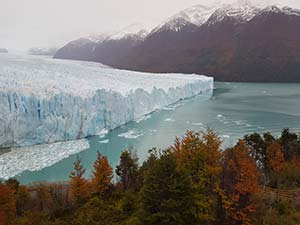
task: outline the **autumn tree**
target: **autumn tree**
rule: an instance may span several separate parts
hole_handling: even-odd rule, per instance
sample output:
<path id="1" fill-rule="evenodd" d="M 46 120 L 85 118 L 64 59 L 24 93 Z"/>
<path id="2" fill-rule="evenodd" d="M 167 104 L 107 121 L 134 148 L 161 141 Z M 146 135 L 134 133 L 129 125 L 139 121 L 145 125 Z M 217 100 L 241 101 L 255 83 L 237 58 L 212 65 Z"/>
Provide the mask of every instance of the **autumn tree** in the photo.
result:
<path id="1" fill-rule="evenodd" d="M 66 210 L 68 210 L 70 207 L 70 203 L 72 199 L 70 199 L 70 196 L 69 185 L 67 185 L 63 183 L 50 183 L 52 184 L 48 184 L 49 191 L 52 201 L 52 205 L 51 210 L 49 213 L 49 215 L 53 218 L 62 216 Z"/>
<path id="2" fill-rule="evenodd" d="M 7 224 L 9 225 L 70 225 L 71 223 L 71 221 L 65 218 L 63 219 L 51 219 L 47 213 L 46 212 L 36 211 L 25 211 L 22 216 L 23 217 L 18 217 L 12 220 Z"/>
<path id="3" fill-rule="evenodd" d="M 18 188 L 16 197 L 17 203 L 16 202 L 17 216 L 22 215 L 23 212 L 29 209 L 30 198 L 30 194 L 28 190 L 28 187 L 24 185 L 20 185 Z"/>
<path id="4" fill-rule="evenodd" d="M 4 183 L 13 190 L 15 194 L 16 204 L 16 213 L 17 215 L 21 215 L 23 211 L 27 210 L 30 198 L 28 190 L 29 189 L 25 186 L 20 184 L 16 179 L 10 178 Z"/>
<path id="5" fill-rule="evenodd" d="M 141 212 L 140 216 L 141 224 L 150 225 L 162 225 L 166 224 L 171 225 L 182 225 L 191 224 L 189 225 L 197 224 L 196 208 L 193 193 L 191 177 L 177 167 L 177 161 L 173 154 L 167 152 L 151 163 L 150 167 L 145 177 L 145 181 L 141 191 Z"/>
<path id="6" fill-rule="evenodd" d="M 271 144 L 275 142 L 276 142 L 276 138 L 269 132 L 265 133 L 263 135 L 264 144 L 266 149 L 270 144 Z"/>
<path id="7" fill-rule="evenodd" d="M 49 189 L 48 184 L 44 183 L 36 183 L 30 187 L 30 191 L 32 194 L 31 202 L 32 206 L 32 210 L 36 211 L 47 212 L 47 213 L 50 212 L 51 208 L 53 207 L 53 203 Z"/>
<path id="8" fill-rule="evenodd" d="M 162 151 L 156 148 L 153 148 L 149 150 L 148 151 L 149 154 L 146 160 L 144 161 L 139 169 L 139 186 L 142 186 L 144 182 L 144 179 L 146 175 L 151 169 L 153 165 L 160 156 L 162 152 Z"/>
<path id="9" fill-rule="evenodd" d="M 254 134 L 245 135 L 244 140 L 247 146 L 249 146 L 249 155 L 257 162 L 258 166 L 262 168 L 264 167 L 265 155 L 264 141 L 260 134 L 256 133 L 252 133 Z"/>
<path id="10" fill-rule="evenodd" d="M 259 182 L 259 173 L 257 169 L 256 164 L 253 158 L 249 156 L 249 148 L 245 144 L 245 142 L 240 140 L 235 147 L 228 149 L 224 152 L 223 171 L 222 187 L 224 191 L 223 201 L 223 205 L 225 209 L 227 218 L 229 219 L 229 224 L 252 224 L 251 218 L 251 214 L 255 212 L 256 208 L 254 197 L 260 191 Z"/>
<path id="11" fill-rule="evenodd" d="M 291 160 L 295 157 L 299 157 L 300 155 L 300 149 L 298 137 L 295 133 L 290 132 L 290 130 L 288 129 L 283 129 L 280 139 L 280 143 L 283 149 L 285 160 L 287 161 Z"/>
<path id="12" fill-rule="evenodd" d="M 132 225 L 137 224 L 141 224 L 139 223 L 137 212 L 141 211 L 140 210 L 140 199 L 136 196 L 138 196 L 138 193 L 143 186 L 145 182 L 145 179 L 147 175 L 152 169 L 153 167 L 160 155 L 160 150 L 153 148 L 148 151 L 149 155 L 147 159 L 143 162 L 142 166 L 136 171 L 134 173 L 134 178 L 133 176 L 134 181 L 131 185 L 125 186 L 120 182 L 115 185 L 118 185 L 116 186 L 121 188 L 121 191 L 118 187 L 117 189 L 122 196 L 122 198 L 119 205 L 121 209 L 124 216 L 127 217 L 126 222 L 124 220 L 124 224 Z M 137 163 L 137 159 L 136 157 L 136 161 Z M 136 167 L 137 169 L 137 165 L 136 163 Z"/>
<path id="13" fill-rule="evenodd" d="M 295 158 L 290 161 L 287 161 L 281 164 L 281 167 L 279 171 L 275 172 L 274 173 L 272 177 L 271 177 L 273 182 L 270 184 L 274 187 L 281 189 L 299 189 L 300 185 L 300 160 L 297 158 Z"/>
<path id="14" fill-rule="evenodd" d="M 137 187 L 138 185 L 138 159 L 130 150 L 127 150 L 123 151 L 120 157 L 120 163 L 117 167 L 116 169 L 116 173 L 120 178 L 120 183 L 123 189 L 124 190 L 133 189 Z"/>
<path id="15" fill-rule="evenodd" d="M 115 225 L 124 224 L 124 218 L 122 218 L 122 213 L 119 208 L 116 204 L 116 202 L 110 201 L 105 200 L 99 196 L 95 196 L 90 199 L 81 207 L 77 210 L 72 221 L 72 223 L 68 223 L 68 224 L 77 225 Z"/>
<path id="16" fill-rule="evenodd" d="M 267 148 L 277 140 L 271 135 L 272 134 L 268 132 L 266 133 L 265 133 L 261 136 L 260 134 L 256 133 L 244 136 L 244 140 L 246 144 L 249 149 L 249 154 L 255 161 L 257 165 L 257 167 L 263 170 L 268 170 L 266 163 L 267 157 Z"/>
<path id="17" fill-rule="evenodd" d="M 79 158 L 78 157 L 75 163 L 74 161 L 74 171 L 72 171 L 70 175 L 70 179 L 69 183 L 70 183 L 71 194 L 76 204 L 81 204 L 84 202 L 85 202 L 89 195 L 89 186 L 88 182 L 84 177 L 85 171 L 86 171 L 83 167 Z"/>
<path id="18" fill-rule="evenodd" d="M 209 128 L 206 133 L 200 133 L 188 131 L 182 139 L 176 138 L 175 142 L 171 149 L 178 162 L 178 166 L 183 170 L 186 170 L 192 181 L 192 187 L 195 193 L 195 197 L 197 205 L 197 214 L 200 223 L 207 224 L 213 223 L 216 219 L 216 213 L 218 202 L 220 187 L 220 177 L 222 169 L 221 162 L 221 142 L 217 135 Z"/>
<path id="19" fill-rule="evenodd" d="M 266 153 L 266 167 L 268 170 L 277 172 L 281 170 L 282 166 L 282 164 L 284 161 L 284 155 L 281 146 L 278 142 L 274 142 L 267 148 Z"/>
<path id="20" fill-rule="evenodd" d="M 15 190 L 8 185 L 2 184 L 0 182 L 0 224 L 3 225 L 7 224 L 7 223 L 11 218 L 15 217 L 16 213 L 16 201 Z"/>
<path id="21" fill-rule="evenodd" d="M 92 184 L 93 192 L 97 194 L 103 195 L 106 191 L 108 191 L 111 186 L 113 177 L 113 171 L 110 165 L 106 156 L 102 156 L 98 151 L 97 153 L 97 158 L 95 162 L 94 161 L 93 169 Z"/>

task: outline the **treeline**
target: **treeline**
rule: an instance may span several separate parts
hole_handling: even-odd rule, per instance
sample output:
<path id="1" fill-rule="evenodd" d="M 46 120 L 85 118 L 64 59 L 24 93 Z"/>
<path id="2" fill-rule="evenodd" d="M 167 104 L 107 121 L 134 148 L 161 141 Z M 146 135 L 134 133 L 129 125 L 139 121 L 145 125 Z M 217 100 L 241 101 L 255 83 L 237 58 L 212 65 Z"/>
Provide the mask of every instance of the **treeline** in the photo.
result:
<path id="1" fill-rule="evenodd" d="M 183 138 L 176 138 L 173 145 L 165 150 L 151 149 L 148 158 L 140 166 L 137 157 L 132 151 L 127 150 L 122 152 L 119 163 L 114 172 L 106 157 L 98 153 L 93 168 L 93 173 L 91 179 L 86 179 L 84 169 L 79 158 L 74 164 L 74 170 L 70 175 L 69 183 L 49 184 L 44 183 L 27 186 L 20 185 L 17 180 L 11 179 L 0 184 L 0 225 L 7 225 L 110 225 L 119 224 L 128 225 L 149 224 L 191 225 L 195 224 L 220 225 L 248 225 L 252 224 L 271 225 L 289 225 L 300 224 L 300 166 L 300 136 L 286 129 L 282 132 L 281 136 L 277 138 L 268 133 L 261 135 L 255 133 L 247 136 L 237 142 L 235 146 L 224 150 L 221 147 L 221 139 L 209 128 L 206 133 L 188 131 Z"/>

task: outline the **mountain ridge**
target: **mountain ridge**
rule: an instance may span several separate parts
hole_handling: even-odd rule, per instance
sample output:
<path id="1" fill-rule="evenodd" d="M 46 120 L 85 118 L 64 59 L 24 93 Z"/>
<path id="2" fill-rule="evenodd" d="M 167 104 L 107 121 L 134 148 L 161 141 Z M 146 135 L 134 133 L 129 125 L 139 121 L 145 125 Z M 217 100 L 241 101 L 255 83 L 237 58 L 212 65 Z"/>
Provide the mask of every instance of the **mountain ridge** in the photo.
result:
<path id="1" fill-rule="evenodd" d="M 297 40 L 300 40 L 300 20 L 300 10 L 286 6 L 271 5 L 267 6 L 257 6 L 246 0 L 241 0 L 236 4 L 229 4 L 218 6 L 207 6 L 197 5 L 183 10 L 161 23 L 141 38 L 134 38 L 133 34 L 126 38 L 112 39 L 108 38 L 101 43 L 97 43 L 91 56 L 84 59 L 103 63 L 116 68 L 150 72 L 172 72 L 206 74 L 215 76 L 216 80 L 225 81 L 252 81 L 256 82 L 279 81 L 295 81 L 300 82 L 300 59 L 300 45 Z M 289 74 L 285 75 L 284 68 Z"/>

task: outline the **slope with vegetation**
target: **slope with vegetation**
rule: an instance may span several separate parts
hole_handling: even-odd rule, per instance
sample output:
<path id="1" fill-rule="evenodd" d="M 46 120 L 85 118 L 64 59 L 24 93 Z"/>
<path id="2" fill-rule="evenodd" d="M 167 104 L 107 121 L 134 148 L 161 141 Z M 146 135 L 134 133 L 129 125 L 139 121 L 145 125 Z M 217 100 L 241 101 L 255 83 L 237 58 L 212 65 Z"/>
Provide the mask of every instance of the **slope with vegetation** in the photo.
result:
<path id="1" fill-rule="evenodd" d="M 211 129 L 204 133 L 188 131 L 183 138 L 176 138 L 173 145 L 165 150 L 151 149 L 147 160 L 139 165 L 137 156 L 131 151 L 125 149 L 120 157 L 120 163 L 115 170 L 118 179 L 113 179 L 114 173 L 106 157 L 97 152 L 92 178 L 88 179 L 84 176 L 85 171 L 79 158 L 74 164 L 74 170 L 70 175 L 70 183 L 54 184 L 41 183 L 28 186 L 20 185 L 17 180 L 11 179 L 0 185 L 0 224 L 21 225 L 60 225 L 69 224 L 73 225 L 142 224 L 163 224 L 190 225 L 194 224 L 223 225 L 259 224 L 267 225 L 300 224 L 300 190 L 300 136 L 284 129 L 280 137 L 276 138 L 269 133 L 261 135 L 255 133 L 246 136 L 237 142 L 235 146 L 222 150 L 220 138 Z"/>

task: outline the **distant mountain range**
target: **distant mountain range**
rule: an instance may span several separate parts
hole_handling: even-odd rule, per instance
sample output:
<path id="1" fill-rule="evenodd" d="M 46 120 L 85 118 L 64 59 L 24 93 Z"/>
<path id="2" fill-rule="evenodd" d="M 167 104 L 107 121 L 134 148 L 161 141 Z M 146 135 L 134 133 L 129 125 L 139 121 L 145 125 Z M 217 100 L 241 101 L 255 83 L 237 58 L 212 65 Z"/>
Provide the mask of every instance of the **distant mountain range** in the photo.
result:
<path id="1" fill-rule="evenodd" d="M 152 72 L 171 72 L 204 74 L 214 76 L 217 81 L 276 82 L 300 82 L 300 10 L 285 6 L 272 5 L 261 7 L 252 4 L 246 0 L 240 0 L 236 3 L 210 6 L 197 5 L 179 12 L 148 32 L 137 25 L 131 26 L 124 30 L 112 35 L 101 35 L 96 38 L 82 38 L 69 43 L 57 51 L 55 58 L 86 60 L 99 62 L 116 68 Z"/>
<path id="2" fill-rule="evenodd" d="M 133 24 L 116 33 L 110 34 L 91 35 L 87 37 L 80 38 L 70 42 L 56 52 L 55 58 L 66 59 L 82 60 L 91 61 L 102 62 L 107 65 L 113 65 L 117 67 L 116 62 L 118 61 L 122 61 L 122 57 L 123 58 L 130 54 L 135 47 L 143 42 L 149 33 L 144 29 L 142 25 L 138 24 Z"/>

